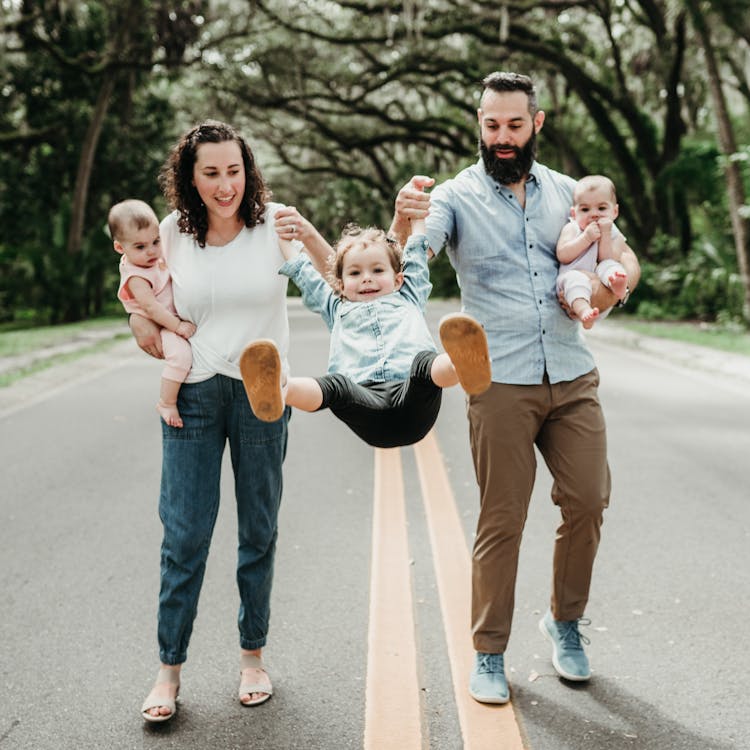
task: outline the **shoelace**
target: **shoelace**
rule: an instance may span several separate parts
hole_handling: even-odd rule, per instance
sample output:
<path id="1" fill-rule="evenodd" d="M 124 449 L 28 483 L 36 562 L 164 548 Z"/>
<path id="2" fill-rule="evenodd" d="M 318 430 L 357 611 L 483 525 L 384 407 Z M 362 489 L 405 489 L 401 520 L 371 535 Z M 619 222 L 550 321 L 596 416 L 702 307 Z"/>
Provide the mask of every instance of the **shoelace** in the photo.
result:
<path id="1" fill-rule="evenodd" d="M 579 625 L 588 626 L 592 623 L 589 618 L 580 618 L 577 620 L 560 622 L 556 622 L 559 635 L 564 649 L 569 650 L 582 650 L 581 642 L 587 645 L 590 643 L 590 639 L 579 632 Z"/>
<path id="2" fill-rule="evenodd" d="M 477 666 L 477 673 L 498 673 L 503 671 L 503 654 L 494 654 L 486 653 L 479 656 L 479 662 Z"/>

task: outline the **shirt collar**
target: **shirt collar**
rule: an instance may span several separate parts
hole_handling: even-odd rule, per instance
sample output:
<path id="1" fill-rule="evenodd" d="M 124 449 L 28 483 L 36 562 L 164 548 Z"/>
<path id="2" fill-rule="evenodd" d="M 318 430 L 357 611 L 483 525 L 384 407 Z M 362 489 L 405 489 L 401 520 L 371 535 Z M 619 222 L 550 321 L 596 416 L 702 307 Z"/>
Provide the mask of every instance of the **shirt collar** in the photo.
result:
<path id="1" fill-rule="evenodd" d="M 541 181 L 539 175 L 539 164 L 534 160 L 529 170 L 526 182 L 532 181 L 539 187 L 541 187 Z M 481 155 L 477 162 L 477 165 L 487 181 L 494 187 L 499 188 L 508 187 L 495 181 L 487 172 Z"/>

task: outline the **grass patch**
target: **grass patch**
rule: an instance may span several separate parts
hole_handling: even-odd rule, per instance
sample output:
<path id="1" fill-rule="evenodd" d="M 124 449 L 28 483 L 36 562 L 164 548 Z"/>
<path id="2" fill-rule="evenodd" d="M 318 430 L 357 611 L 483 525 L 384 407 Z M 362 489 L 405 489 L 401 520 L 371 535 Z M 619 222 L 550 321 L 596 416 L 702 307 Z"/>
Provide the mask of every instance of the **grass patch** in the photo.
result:
<path id="1" fill-rule="evenodd" d="M 117 325 L 126 325 L 124 316 L 104 318 L 76 323 L 51 326 L 15 328 L 8 330 L 0 330 L 0 357 L 17 356 L 33 351 L 49 347 L 75 339 L 89 331 L 110 328 Z"/>
<path id="2" fill-rule="evenodd" d="M 674 322 L 658 322 L 623 319 L 617 323 L 634 332 L 649 336 L 698 345 L 714 349 L 743 355 L 750 356 L 750 333 L 746 329 L 702 323 Z"/>
<path id="3" fill-rule="evenodd" d="M 122 326 L 123 334 L 114 333 L 112 337 L 97 340 L 93 337 L 74 352 L 53 355 L 28 367 L 23 367 L 0 374 L 0 387 L 5 387 L 22 378 L 54 365 L 74 360 L 91 353 L 107 349 L 116 341 L 129 336 L 124 316 L 114 316 L 77 323 L 52 326 L 15 328 L 11 329 L 0 327 L 0 358 L 17 356 L 62 344 L 66 342 L 86 339 L 89 334 L 96 333 L 97 329 L 110 329 Z M 750 332 L 743 328 L 724 325 L 712 325 L 703 323 L 647 321 L 624 317 L 617 320 L 617 324 L 642 335 L 673 340 L 738 354 L 750 356 Z"/>
<path id="4" fill-rule="evenodd" d="M 6 387 L 23 378 L 57 365 L 76 360 L 87 355 L 107 350 L 116 343 L 130 335 L 126 333 L 106 339 L 93 342 L 89 345 L 73 352 L 55 355 L 38 361 L 31 365 L 10 370 L 4 373 L 0 373 L 0 388 Z"/>

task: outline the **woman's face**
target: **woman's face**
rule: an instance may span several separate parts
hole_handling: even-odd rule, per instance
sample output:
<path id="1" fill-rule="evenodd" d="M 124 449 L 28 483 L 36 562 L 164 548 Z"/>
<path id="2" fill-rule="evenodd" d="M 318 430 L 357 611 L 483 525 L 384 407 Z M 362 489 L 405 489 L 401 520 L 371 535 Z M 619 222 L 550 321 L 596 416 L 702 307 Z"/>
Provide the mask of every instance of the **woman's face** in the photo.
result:
<path id="1" fill-rule="evenodd" d="M 218 143 L 203 143 L 196 148 L 196 159 L 193 171 L 193 183 L 208 211 L 209 225 L 212 220 L 226 220 L 237 216 L 245 191 L 246 178 L 240 146 L 234 141 L 226 141 Z"/>

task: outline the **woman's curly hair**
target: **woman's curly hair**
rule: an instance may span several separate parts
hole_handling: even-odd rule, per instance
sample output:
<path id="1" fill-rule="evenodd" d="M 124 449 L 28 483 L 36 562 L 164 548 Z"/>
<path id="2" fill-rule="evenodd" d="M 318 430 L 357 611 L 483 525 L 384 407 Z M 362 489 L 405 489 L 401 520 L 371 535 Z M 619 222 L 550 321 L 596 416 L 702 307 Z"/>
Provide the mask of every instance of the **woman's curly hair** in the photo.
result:
<path id="1" fill-rule="evenodd" d="M 242 156 L 246 181 L 244 194 L 239 209 L 239 214 L 246 227 L 251 228 L 262 223 L 266 204 L 271 195 L 256 164 L 252 152 L 243 137 L 228 124 L 213 120 L 206 120 L 183 135 L 170 153 L 160 172 L 159 181 L 170 208 L 179 212 L 178 225 L 179 230 L 194 237 L 200 247 L 205 247 L 208 228 L 208 213 L 193 182 L 194 167 L 198 148 L 201 144 L 234 141 L 239 146 Z"/>
<path id="2" fill-rule="evenodd" d="M 403 270 L 403 253 L 401 245 L 397 240 L 380 228 L 372 227 L 361 227 L 353 222 L 345 226 L 339 239 L 334 246 L 334 253 L 329 257 L 328 280 L 331 285 L 341 293 L 343 274 L 344 259 L 347 253 L 353 249 L 362 249 L 375 245 L 382 246 L 386 251 L 390 265 L 396 274 Z"/>

